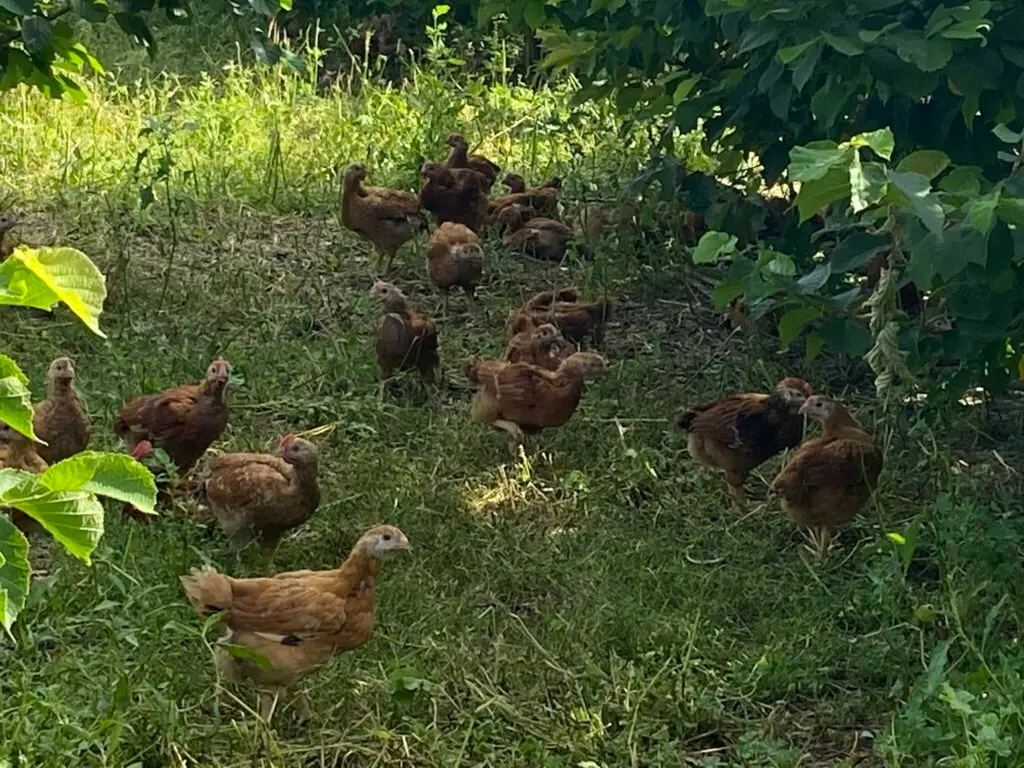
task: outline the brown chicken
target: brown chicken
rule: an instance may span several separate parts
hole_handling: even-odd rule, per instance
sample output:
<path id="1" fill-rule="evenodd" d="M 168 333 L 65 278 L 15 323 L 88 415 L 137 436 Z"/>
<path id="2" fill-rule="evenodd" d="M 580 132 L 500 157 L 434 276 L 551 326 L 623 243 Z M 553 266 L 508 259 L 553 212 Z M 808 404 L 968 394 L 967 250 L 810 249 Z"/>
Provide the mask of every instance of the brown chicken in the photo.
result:
<path id="1" fill-rule="evenodd" d="M 373 286 L 370 294 L 382 301 L 386 313 L 379 318 L 376 328 L 376 346 L 381 382 L 388 380 L 396 370 L 418 370 L 424 385 L 432 384 L 439 366 L 437 329 L 433 320 L 411 308 L 404 294 L 394 284 L 378 281 Z"/>
<path id="2" fill-rule="evenodd" d="M 778 383 L 771 394 L 749 393 L 728 396 L 697 406 L 679 416 L 678 426 L 688 434 L 688 450 L 692 457 L 704 465 L 723 471 L 731 494 L 738 507 L 745 505 L 744 484 L 750 472 L 768 459 L 799 444 L 803 435 L 803 419 L 798 413 L 800 408 L 813 393 L 809 384 L 799 378 L 785 378 Z"/>
<path id="3" fill-rule="evenodd" d="M 272 557 L 283 535 L 303 523 L 316 511 L 320 501 L 320 493 L 317 481 L 318 467 L 318 451 L 312 443 L 293 435 L 288 435 L 281 440 L 274 455 L 242 453 L 220 455 L 211 463 L 209 476 L 205 484 L 206 495 L 221 527 L 230 538 L 233 550 L 239 551 L 256 539 L 268 558 Z"/>
<path id="4" fill-rule="evenodd" d="M 20 218 L 12 213 L 4 213 L 0 215 L 0 262 L 2 262 L 13 253 L 13 246 L 6 240 L 7 234 L 19 223 Z"/>
<path id="5" fill-rule="evenodd" d="M 484 256 L 479 237 L 470 229 L 464 225 L 452 222 L 447 222 L 440 225 L 430 238 L 427 256 L 427 274 L 443 296 L 443 311 L 447 315 L 449 295 L 453 288 L 460 286 L 471 300 L 475 300 L 475 290 L 482 273 L 484 262 Z"/>
<path id="6" fill-rule="evenodd" d="M 160 393 L 139 397 L 122 406 L 115 419 L 114 432 L 129 444 L 133 456 L 138 459 L 147 456 L 156 448 L 162 448 L 174 463 L 179 473 L 183 474 L 189 471 L 214 441 L 220 437 L 227 425 L 229 414 L 224 395 L 231 372 L 230 364 L 220 357 L 209 365 L 204 380 L 198 383 L 185 385 Z"/>
<path id="7" fill-rule="evenodd" d="M 557 290 L 540 292 L 523 304 L 522 310 L 529 311 L 550 308 L 553 303 L 576 304 L 580 301 L 580 295 L 578 290 L 574 285 Z"/>
<path id="8" fill-rule="evenodd" d="M 526 185 L 524 177 L 519 174 L 509 172 L 503 179 L 503 185 L 512 193 L 524 193 L 529 191 Z M 556 190 L 560 188 L 562 181 L 560 177 L 555 176 L 549 179 L 534 190 L 547 190 L 552 189 Z"/>
<path id="9" fill-rule="evenodd" d="M 477 421 L 507 432 L 516 444 L 523 444 L 526 434 L 536 433 L 546 428 L 562 426 L 571 418 L 583 394 L 585 379 L 606 374 L 609 369 L 606 361 L 598 354 L 578 351 L 562 361 L 558 369 L 552 372 L 529 364 L 472 359 L 466 366 L 466 376 L 479 387 L 472 400 L 472 414 Z"/>
<path id="10" fill-rule="evenodd" d="M 446 143 L 453 149 L 445 163 L 445 167 L 451 169 L 467 169 L 475 171 L 483 175 L 486 180 L 486 191 L 490 190 L 496 180 L 501 168 L 481 154 L 468 154 L 468 143 L 462 135 L 452 133 L 446 139 Z"/>
<path id="11" fill-rule="evenodd" d="M 68 357 L 59 357 L 51 363 L 47 376 L 47 397 L 34 406 L 33 424 L 36 435 L 47 444 L 38 446 L 38 454 L 48 463 L 55 463 L 81 452 L 87 448 L 91 433 L 91 423 L 88 415 L 74 388 L 75 374 L 74 361 Z"/>
<path id="12" fill-rule="evenodd" d="M 517 230 L 530 219 L 547 216 L 554 216 L 558 211 L 558 187 L 561 181 L 556 178 L 550 180 L 540 187 L 531 189 L 527 188 L 522 177 L 517 174 L 507 174 L 504 183 L 511 190 L 510 194 L 495 197 L 490 200 L 488 208 L 488 224 L 496 225 L 501 233 L 507 229 Z"/>
<path id="13" fill-rule="evenodd" d="M 551 323 L 557 326 L 565 338 L 575 343 L 580 342 L 590 333 L 598 346 L 603 342 L 604 326 L 612 314 L 614 303 L 610 298 L 605 297 L 590 303 L 556 301 L 545 306 L 530 308 L 530 303 L 512 313 L 506 325 L 506 331 L 511 335 L 525 331 L 545 323 Z"/>
<path id="14" fill-rule="evenodd" d="M 440 223 L 451 222 L 463 224 L 475 232 L 479 232 L 487 218 L 489 200 L 487 193 L 488 186 L 485 177 L 476 171 L 467 169 L 447 169 L 435 163 L 428 162 L 421 167 L 421 175 L 424 181 L 419 194 L 419 201 L 423 208 L 433 213 Z"/>
<path id="15" fill-rule="evenodd" d="M 547 322 L 531 330 L 518 333 L 510 339 L 505 352 L 504 361 L 512 363 L 525 363 L 552 371 L 557 370 L 563 360 L 576 350 L 566 341 L 556 326 Z"/>
<path id="16" fill-rule="evenodd" d="M 799 412 L 823 423 L 822 435 L 805 442 L 773 482 L 772 490 L 780 495 L 783 509 L 794 522 L 809 527 L 814 552 L 819 558 L 829 551 L 834 529 L 850 521 L 871 496 L 883 467 L 883 458 L 870 437 L 842 405 L 826 397 L 814 396 L 805 402 Z"/>
<path id="17" fill-rule="evenodd" d="M 571 228 L 560 222 L 547 218 L 532 218 L 521 225 L 518 229 L 514 229 L 505 235 L 503 242 L 520 252 L 541 260 L 560 261 L 565 257 L 568 244 L 572 236 Z M 499 213 L 499 224 L 506 223 L 511 227 L 514 222 L 503 222 Z"/>
<path id="18" fill-rule="evenodd" d="M 378 254 L 376 269 L 390 271 L 394 255 L 400 247 L 427 228 L 427 221 L 421 210 L 417 196 L 409 192 L 379 187 L 366 187 L 361 184 L 368 174 L 364 165 L 358 164 L 349 167 L 343 178 L 340 205 L 342 223 L 347 228 L 361 235 L 372 243 Z"/>
<path id="19" fill-rule="evenodd" d="M 5 423 L 0 420 L 0 469 L 14 469 L 39 475 L 48 468 L 47 462 L 38 455 L 35 444 Z M 42 531 L 42 526 L 32 518 L 17 509 L 10 509 L 12 523 L 27 535 Z"/>
<path id="20" fill-rule="evenodd" d="M 217 663 L 225 677 L 234 681 L 251 680 L 261 688 L 260 713 L 265 722 L 270 723 L 279 695 L 300 678 L 327 662 L 332 656 L 362 646 L 371 636 L 374 623 L 376 583 L 383 559 L 395 552 L 410 549 L 406 534 L 392 526 L 376 526 L 362 536 L 343 563 L 334 570 L 284 572 L 268 578 L 235 579 L 209 567 L 194 570 L 180 578 L 188 599 L 201 617 L 221 613 L 230 632 L 224 641 L 259 655 L 266 664 L 230 653 L 228 648 L 218 649 Z M 310 704 L 303 693 L 296 702 L 301 721 L 308 717 Z"/>

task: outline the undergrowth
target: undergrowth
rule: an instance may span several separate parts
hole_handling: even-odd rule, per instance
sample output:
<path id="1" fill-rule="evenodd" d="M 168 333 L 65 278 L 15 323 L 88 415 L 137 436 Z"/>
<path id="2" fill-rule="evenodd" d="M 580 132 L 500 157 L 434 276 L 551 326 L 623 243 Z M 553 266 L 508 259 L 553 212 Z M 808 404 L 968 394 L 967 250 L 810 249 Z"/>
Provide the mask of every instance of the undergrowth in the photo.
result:
<path id="1" fill-rule="evenodd" d="M 96 428 L 95 446 L 115 448 L 110 426 L 115 409 L 131 395 L 197 378 L 217 353 L 234 363 L 231 425 L 217 450 L 268 450 L 283 433 L 332 426 L 321 438 L 323 503 L 315 518 L 283 543 L 275 568 L 325 568 L 340 562 L 359 533 L 378 521 L 399 525 L 413 542 L 411 556 L 390 563 L 380 582 L 379 626 L 371 642 L 309 678 L 314 721 L 297 729 L 284 712 L 268 734 L 251 714 L 252 692 L 218 695 L 202 627 L 185 602 L 176 577 L 207 561 L 244 575 L 258 571 L 217 558 L 223 540 L 185 505 L 144 526 L 111 512 L 92 569 L 56 552 L 36 582 L 13 639 L 0 645 L 0 765 L 105 766 L 402 765 L 412 766 L 1019 765 L 1024 735 L 1022 719 L 1019 476 L 987 449 L 968 451 L 916 413 L 882 414 L 856 385 L 861 368 L 780 353 L 774 340 L 729 333 L 706 307 L 705 291 L 672 233 L 677 212 L 647 203 L 639 227 L 625 225 L 595 245 L 594 260 L 561 266 L 528 262 L 490 246 L 482 311 L 455 310 L 440 326 L 444 381 L 437 400 L 425 403 L 413 381 L 379 399 L 371 337 L 376 315 L 367 247 L 336 223 L 337 171 L 348 162 L 367 161 L 372 182 L 413 189 L 421 161 L 444 156 L 444 134 L 459 128 L 504 166 L 534 178 L 563 175 L 567 203 L 632 198 L 627 181 L 646 161 L 647 133 L 622 125 L 609 104 L 570 109 L 571 83 L 534 89 L 464 76 L 447 66 L 414 69 L 399 86 L 368 78 L 341 90 L 236 63 L 200 81 L 165 73 L 130 83 L 97 77 L 86 105 L 53 102 L 19 90 L 0 103 L 0 198 L 26 211 L 25 241 L 74 245 L 99 261 L 109 278 L 105 342 L 88 335 L 62 315 L 4 312 L 0 346 L 24 364 L 38 390 L 50 358 L 72 354 Z M 671 423 L 678 408 L 737 390 L 765 388 L 785 374 L 804 375 L 817 389 L 845 397 L 887 450 L 882 485 L 873 506 L 841 534 L 841 550 L 820 565 L 802 555 L 799 536 L 773 503 L 744 515 L 732 511 L 721 478 L 696 467 Z M 503 438 L 471 422 L 461 361 L 501 352 L 506 311 L 539 288 L 569 282 L 620 301 L 605 350 L 614 372 L 590 388 L 569 426 L 543 434 L 528 453 L 510 460 Z M 418 307 L 434 312 L 438 303 L 422 274 L 422 244 L 402 249 L 396 278 Z M 762 499 L 778 460 L 763 466 L 751 492 Z"/>

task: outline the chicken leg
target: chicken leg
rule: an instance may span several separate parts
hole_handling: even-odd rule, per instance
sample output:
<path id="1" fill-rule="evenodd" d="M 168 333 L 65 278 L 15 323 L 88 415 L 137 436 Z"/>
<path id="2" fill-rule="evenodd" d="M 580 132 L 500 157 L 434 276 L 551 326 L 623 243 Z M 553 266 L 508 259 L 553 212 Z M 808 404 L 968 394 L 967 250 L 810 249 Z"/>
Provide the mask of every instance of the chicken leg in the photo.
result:
<path id="1" fill-rule="evenodd" d="M 515 445 L 522 445 L 525 441 L 525 434 L 519 426 L 511 422 L 499 419 L 492 422 L 492 426 L 498 429 L 505 431 L 511 436 L 512 440 Z"/>
<path id="2" fill-rule="evenodd" d="M 811 527 L 808 533 L 809 543 L 807 547 L 810 552 L 814 555 L 816 559 L 823 559 L 826 554 L 831 550 L 833 542 L 832 535 L 832 531 L 830 527 L 824 525 Z"/>

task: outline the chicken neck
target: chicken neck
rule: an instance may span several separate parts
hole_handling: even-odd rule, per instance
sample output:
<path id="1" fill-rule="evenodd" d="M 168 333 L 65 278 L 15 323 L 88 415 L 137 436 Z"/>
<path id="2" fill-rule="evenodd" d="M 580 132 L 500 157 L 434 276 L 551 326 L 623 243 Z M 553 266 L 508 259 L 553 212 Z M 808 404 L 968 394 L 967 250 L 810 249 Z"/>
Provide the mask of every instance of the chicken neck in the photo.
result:
<path id="1" fill-rule="evenodd" d="M 372 556 L 358 546 L 335 571 L 334 585 L 333 592 L 340 596 L 346 596 L 365 583 L 372 585 L 380 570 L 381 562 L 379 558 Z"/>
<path id="2" fill-rule="evenodd" d="M 823 424 L 823 437 L 833 438 L 846 437 L 861 437 L 865 436 L 864 430 L 849 413 L 848 411 L 841 407 L 837 407 Z"/>

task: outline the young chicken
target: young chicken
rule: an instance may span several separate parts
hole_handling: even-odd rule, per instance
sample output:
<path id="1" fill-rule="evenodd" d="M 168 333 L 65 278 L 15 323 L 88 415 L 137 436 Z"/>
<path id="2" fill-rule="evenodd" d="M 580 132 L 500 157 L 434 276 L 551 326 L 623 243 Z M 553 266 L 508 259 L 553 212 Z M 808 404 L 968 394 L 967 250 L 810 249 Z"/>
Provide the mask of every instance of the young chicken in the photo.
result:
<path id="1" fill-rule="evenodd" d="M 805 442 L 773 482 L 771 489 L 779 494 L 783 509 L 794 522 L 810 528 L 815 554 L 821 558 L 829 549 L 834 529 L 850 521 L 871 496 L 883 467 L 883 458 L 870 437 L 842 405 L 826 397 L 813 396 L 804 403 L 799 412 L 823 423 L 822 435 Z"/>
<path id="2" fill-rule="evenodd" d="M 475 171 L 483 175 L 486 179 L 486 190 L 489 192 L 502 168 L 480 154 L 468 154 L 468 143 L 463 136 L 454 133 L 447 136 L 446 143 L 453 149 L 446 161 L 445 166 L 450 169 L 467 169 Z"/>
<path id="3" fill-rule="evenodd" d="M 526 434 L 533 434 L 544 429 L 563 425 L 571 418 L 583 394 L 585 379 L 606 374 L 609 369 L 606 361 L 599 355 L 587 352 L 576 352 L 563 361 L 554 372 L 528 364 L 472 359 L 466 367 L 466 376 L 479 387 L 472 400 L 472 414 L 477 421 L 507 432 L 516 444 L 523 444 Z"/>
<path id="4" fill-rule="evenodd" d="M 0 420 L 0 469 L 14 469 L 35 474 L 40 474 L 48 468 L 47 462 L 38 455 L 35 444 L 5 423 Z M 17 509 L 11 509 L 11 522 L 25 534 L 30 534 L 42 531 L 42 526 L 32 518 Z"/>
<path id="5" fill-rule="evenodd" d="M 133 456 L 138 459 L 147 456 L 156 448 L 163 448 L 182 475 L 188 472 L 214 441 L 220 437 L 227 425 L 229 413 L 224 396 L 231 372 L 230 364 L 222 358 L 218 358 L 209 365 L 203 381 L 135 399 L 122 406 L 115 419 L 114 432 L 129 444 Z"/>
<path id="6" fill-rule="evenodd" d="M 417 196 L 408 192 L 379 187 L 366 187 L 361 184 L 368 174 L 364 165 L 354 164 L 347 169 L 342 181 L 340 205 L 341 219 L 344 226 L 369 240 L 377 251 L 376 269 L 390 271 L 394 255 L 401 246 L 427 228 L 427 221 L 421 210 Z"/>
<path id="7" fill-rule="evenodd" d="M 557 326 L 565 338 L 575 343 L 581 342 L 589 333 L 593 336 L 596 344 L 600 345 L 603 341 L 605 322 L 611 317 L 614 305 L 612 298 L 604 297 L 594 302 L 586 303 L 575 301 L 564 302 L 560 301 L 550 302 L 545 306 L 531 307 L 529 303 L 512 314 L 506 324 L 506 330 L 510 335 L 525 331 L 545 323 L 551 323 Z"/>
<path id="8" fill-rule="evenodd" d="M 432 384 L 439 366 L 437 329 L 433 320 L 411 308 L 404 294 L 394 284 L 378 281 L 373 286 L 370 294 L 382 301 L 386 312 L 378 320 L 376 328 L 376 348 L 382 383 L 391 377 L 395 370 L 418 370 L 424 385 Z"/>
<path id="9" fill-rule="evenodd" d="M 421 177 L 425 180 L 419 194 L 419 201 L 423 208 L 433 213 L 440 223 L 451 222 L 463 224 L 475 232 L 479 232 L 487 218 L 488 207 L 487 178 L 473 169 L 447 169 L 435 163 L 427 162 L 421 168 Z"/>
<path id="10" fill-rule="evenodd" d="M 0 264 L 13 253 L 13 246 L 6 239 L 8 232 L 14 228 L 20 222 L 20 218 L 12 213 L 4 213 L 0 215 Z"/>
<path id="11" fill-rule="evenodd" d="M 47 373 L 47 397 L 34 406 L 33 424 L 36 435 L 47 445 L 40 445 L 37 452 L 48 463 L 55 463 L 81 452 L 87 448 L 91 433 L 91 421 L 73 386 L 76 374 L 73 359 L 61 356 L 52 362 Z"/>
<path id="12" fill-rule="evenodd" d="M 505 235 L 503 242 L 520 252 L 541 260 L 560 261 L 565 257 L 567 246 L 572 236 L 571 228 L 560 222 L 547 218 L 532 218 Z M 499 214 L 499 223 L 503 221 Z M 512 222 L 504 222 L 511 226 Z"/>
<path id="13" fill-rule="evenodd" d="M 510 190 L 509 194 L 495 197 L 490 200 L 488 211 L 488 223 L 497 225 L 500 231 L 507 229 L 518 229 L 531 218 L 556 215 L 558 211 L 558 188 L 561 179 L 553 178 L 539 188 L 528 189 L 522 177 L 517 174 L 508 174 L 503 182 Z M 505 212 L 512 208 L 516 213 L 509 214 Z"/>
<path id="14" fill-rule="evenodd" d="M 271 559 L 284 533 L 304 523 L 316 510 L 321 499 L 317 481 L 318 467 L 318 452 L 313 444 L 294 435 L 289 435 L 280 440 L 275 455 L 239 453 L 221 455 L 211 463 L 209 476 L 205 484 L 206 495 L 221 527 L 230 538 L 233 550 L 240 551 L 254 539 L 258 540 L 267 558 Z"/>
<path id="15" fill-rule="evenodd" d="M 556 326 L 548 322 L 531 330 L 518 333 L 510 339 L 503 358 L 505 362 L 530 364 L 551 371 L 557 370 L 563 360 L 575 350 L 564 338 Z"/>
<path id="16" fill-rule="evenodd" d="M 453 287 L 461 287 L 470 300 L 475 300 L 475 289 L 483 270 L 484 256 L 479 237 L 470 229 L 464 225 L 452 222 L 447 222 L 440 225 L 431 236 L 428 247 L 427 260 L 427 272 L 430 279 L 443 295 L 443 312 L 447 315 L 449 296 Z"/>
<path id="17" fill-rule="evenodd" d="M 733 395 L 693 407 L 678 418 L 678 426 L 688 434 L 688 450 L 692 457 L 702 464 L 723 471 L 731 494 L 737 506 L 743 508 L 746 499 L 743 486 L 750 472 L 765 461 L 783 451 L 797 446 L 803 437 L 803 419 L 797 412 L 813 393 L 809 384 L 801 379 L 788 377 L 780 380 L 771 394 L 750 393 Z"/>
<path id="18" fill-rule="evenodd" d="M 553 291 L 545 291 L 539 293 L 523 304 L 523 310 L 528 311 L 550 308 L 552 304 L 556 303 L 575 304 L 579 302 L 580 296 L 578 289 L 574 286 L 564 288 Z"/>
<path id="19" fill-rule="evenodd" d="M 221 613 L 230 632 L 224 642 L 242 646 L 266 660 L 269 666 L 230 654 L 227 649 L 219 649 L 216 662 L 224 675 L 234 681 L 250 679 L 260 687 L 260 713 L 269 725 L 279 696 L 300 678 L 328 661 L 332 656 L 362 646 L 371 636 L 374 623 L 376 581 L 384 558 L 396 552 L 410 549 L 406 534 L 393 526 L 377 526 L 364 533 L 340 567 L 332 570 L 284 572 L 268 578 L 235 579 L 210 568 L 195 569 L 180 579 L 188 599 L 201 617 Z M 297 703 L 302 721 L 309 715 L 309 704 L 302 693 Z"/>
<path id="20" fill-rule="evenodd" d="M 519 174 L 509 172 L 503 179 L 503 185 L 512 193 L 525 193 L 529 191 L 526 185 L 524 177 Z M 551 189 L 556 190 L 560 188 L 562 181 L 560 177 L 555 176 L 549 179 L 534 190 L 547 190 Z"/>

